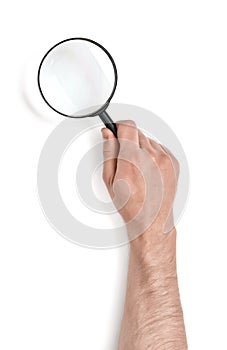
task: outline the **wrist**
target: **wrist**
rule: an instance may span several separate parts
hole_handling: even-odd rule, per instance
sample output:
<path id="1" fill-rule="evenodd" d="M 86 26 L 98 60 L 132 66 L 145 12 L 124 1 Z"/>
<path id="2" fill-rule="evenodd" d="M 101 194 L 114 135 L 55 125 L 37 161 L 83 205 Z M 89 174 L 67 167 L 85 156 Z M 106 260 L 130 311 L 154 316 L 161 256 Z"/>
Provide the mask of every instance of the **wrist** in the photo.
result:
<path id="1" fill-rule="evenodd" d="M 153 271 L 154 274 L 158 273 L 160 274 L 176 276 L 176 231 L 175 227 L 168 233 L 164 233 L 160 228 L 156 226 L 152 226 L 140 236 L 134 240 L 130 242 L 130 258 L 129 263 L 134 264 L 139 268 L 144 270 Z"/>

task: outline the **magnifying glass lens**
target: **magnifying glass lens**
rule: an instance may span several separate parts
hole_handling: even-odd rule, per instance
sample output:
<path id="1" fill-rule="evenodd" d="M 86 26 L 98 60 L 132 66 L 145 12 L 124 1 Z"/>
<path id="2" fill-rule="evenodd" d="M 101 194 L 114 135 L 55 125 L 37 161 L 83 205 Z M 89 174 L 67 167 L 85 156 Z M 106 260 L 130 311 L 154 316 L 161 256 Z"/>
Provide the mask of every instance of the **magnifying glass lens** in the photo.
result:
<path id="1" fill-rule="evenodd" d="M 45 55 L 40 65 L 38 79 L 40 91 L 44 99 L 49 106 L 57 112 L 63 115 L 71 117 L 85 117 L 90 115 L 94 115 L 104 107 L 110 100 L 114 92 L 116 85 L 116 77 L 115 66 L 108 53 L 105 49 L 90 41 L 83 39 L 70 39 L 56 45 Z"/>

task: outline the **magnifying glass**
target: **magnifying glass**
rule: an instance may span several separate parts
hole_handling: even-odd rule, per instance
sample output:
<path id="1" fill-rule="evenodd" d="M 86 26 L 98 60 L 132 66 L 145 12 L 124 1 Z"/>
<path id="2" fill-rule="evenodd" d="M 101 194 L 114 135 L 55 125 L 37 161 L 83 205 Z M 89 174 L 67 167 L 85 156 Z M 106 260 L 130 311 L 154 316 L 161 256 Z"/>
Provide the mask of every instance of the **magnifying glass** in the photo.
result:
<path id="1" fill-rule="evenodd" d="M 38 86 L 42 97 L 49 107 L 58 113 L 66 117 L 75 118 L 81 118 L 99 116 L 107 128 L 111 130 L 117 138 L 117 130 L 116 125 L 106 111 L 116 89 L 117 83 L 117 69 L 114 60 L 108 51 L 100 44 L 90 39 L 84 38 L 70 38 L 62 41 L 53 46 L 44 56 L 40 64 L 38 71 Z"/>

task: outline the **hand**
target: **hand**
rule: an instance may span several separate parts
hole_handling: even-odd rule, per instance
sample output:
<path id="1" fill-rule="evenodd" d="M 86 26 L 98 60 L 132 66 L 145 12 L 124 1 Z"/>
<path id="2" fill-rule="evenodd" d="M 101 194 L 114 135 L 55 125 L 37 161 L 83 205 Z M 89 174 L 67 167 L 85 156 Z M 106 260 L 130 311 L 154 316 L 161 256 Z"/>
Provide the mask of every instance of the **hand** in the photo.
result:
<path id="1" fill-rule="evenodd" d="M 167 148 L 148 138 L 138 129 L 133 121 L 122 121 L 117 123 L 117 129 L 118 139 L 116 139 L 110 130 L 106 128 L 102 129 L 103 138 L 105 139 L 103 151 L 104 155 L 103 178 L 113 202 L 126 223 L 130 238 L 134 238 L 155 225 L 161 232 L 169 232 L 173 227 L 173 215 L 172 213 L 173 203 L 176 191 L 179 172 L 179 165 L 176 159 Z"/>

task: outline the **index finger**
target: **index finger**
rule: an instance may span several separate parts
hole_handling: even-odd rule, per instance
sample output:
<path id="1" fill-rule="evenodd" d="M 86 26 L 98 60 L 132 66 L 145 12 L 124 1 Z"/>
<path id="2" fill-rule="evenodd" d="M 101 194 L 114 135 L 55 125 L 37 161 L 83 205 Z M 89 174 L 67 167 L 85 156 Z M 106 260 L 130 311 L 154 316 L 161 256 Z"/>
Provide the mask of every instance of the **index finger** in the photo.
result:
<path id="1" fill-rule="evenodd" d="M 119 121 L 116 123 L 117 127 L 117 133 L 120 145 L 121 143 L 121 139 L 133 142 L 137 145 L 139 146 L 139 139 L 138 130 L 136 125 L 134 121 L 130 120 L 122 120 L 124 121 Z"/>

